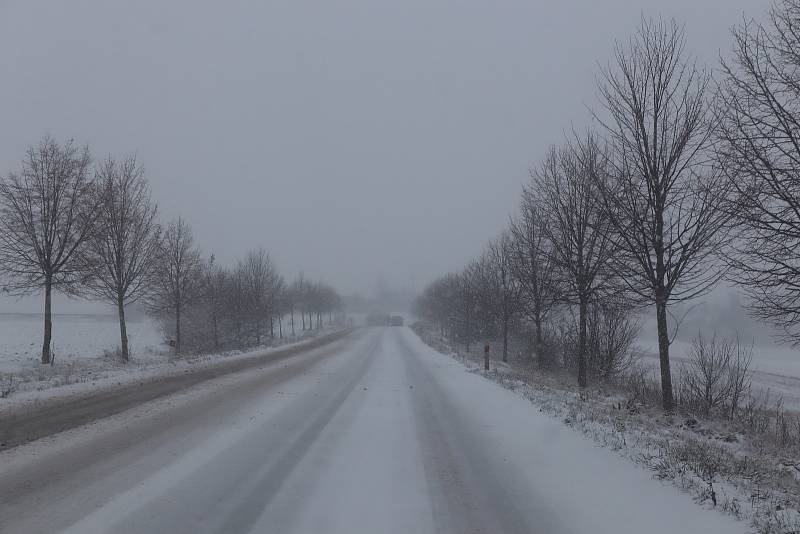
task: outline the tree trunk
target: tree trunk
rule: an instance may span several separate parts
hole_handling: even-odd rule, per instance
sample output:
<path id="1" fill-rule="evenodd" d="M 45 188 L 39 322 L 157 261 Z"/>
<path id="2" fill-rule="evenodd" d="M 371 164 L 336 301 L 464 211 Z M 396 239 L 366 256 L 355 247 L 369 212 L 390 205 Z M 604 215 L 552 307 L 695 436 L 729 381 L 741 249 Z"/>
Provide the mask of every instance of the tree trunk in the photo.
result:
<path id="1" fill-rule="evenodd" d="M 274 316 L 272 315 L 270 315 L 270 338 L 273 339 L 274 339 L 275 335 L 274 334 Z"/>
<path id="2" fill-rule="evenodd" d="M 504 317 L 503 324 L 503 347 L 502 360 L 505 364 L 509 360 L 507 359 L 508 347 L 508 319 Z"/>
<path id="3" fill-rule="evenodd" d="M 44 336 L 42 349 L 41 362 L 43 364 L 47 364 L 51 363 L 51 353 L 50 349 L 51 345 L 52 331 L 51 301 L 52 283 L 52 279 L 48 274 L 45 279 L 45 298 L 44 321 Z"/>
<path id="4" fill-rule="evenodd" d="M 278 314 L 279 337 L 279 339 L 283 339 L 282 332 L 282 316 Z"/>
<path id="5" fill-rule="evenodd" d="M 543 343 L 542 340 L 542 326 L 540 316 L 539 318 L 538 313 L 535 318 L 535 327 L 536 331 L 535 348 L 540 369 L 544 367 Z"/>
<path id="6" fill-rule="evenodd" d="M 295 337 L 294 318 L 294 310 L 292 309 L 290 313 L 291 330 L 292 336 L 293 337 Z"/>
<path id="7" fill-rule="evenodd" d="M 659 295 L 656 299 L 657 325 L 658 335 L 661 378 L 662 394 L 662 401 L 663 409 L 668 412 L 673 411 L 674 405 L 671 378 L 671 374 L 669 354 L 669 338 L 667 320 L 666 299 Z"/>
<path id="8" fill-rule="evenodd" d="M 181 311 L 180 306 L 176 306 L 176 335 L 175 354 L 176 356 L 181 354 Z"/>
<path id="9" fill-rule="evenodd" d="M 303 311 L 301 311 L 302 326 L 302 330 L 305 331 L 306 329 L 306 324 L 305 315 Z"/>
<path id="10" fill-rule="evenodd" d="M 122 359 L 127 363 L 129 360 L 129 352 L 127 331 L 125 317 L 123 297 L 118 297 L 117 301 L 118 307 L 118 313 L 120 330 Z"/>
<path id="11" fill-rule="evenodd" d="M 587 315 L 588 303 L 586 302 L 586 298 L 580 298 L 579 313 L 578 368 L 578 386 L 584 389 L 587 385 L 586 350 L 587 324 Z"/>
<path id="12" fill-rule="evenodd" d="M 220 350 L 219 338 L 218 329 L 218 317 L 216 311 L 212 313 L 213 333 L 214 346 L 216 351 Z"/>
<path id="13" fill-rule="evenodd" d="M 260 321 L 257 320 L 255 324 L 256 324 L 256 345 L 260 345 L 261 343 L 261 334 Z"/>

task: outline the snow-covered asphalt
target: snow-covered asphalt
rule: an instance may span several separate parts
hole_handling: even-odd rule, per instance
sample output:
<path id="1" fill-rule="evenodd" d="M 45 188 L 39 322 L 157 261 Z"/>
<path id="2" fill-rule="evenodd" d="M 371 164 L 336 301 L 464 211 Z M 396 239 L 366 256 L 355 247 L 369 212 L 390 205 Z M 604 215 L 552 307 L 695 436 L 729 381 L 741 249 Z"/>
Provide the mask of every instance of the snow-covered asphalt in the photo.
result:
<path id="1" fill-rule="evenodd" d="M 672 487 L 652 480 L 650 474 L 588 441 L 562 423 L 542 415 L 530 402 L 463 368 L 459 363 L 426 347 L 407 327 L 362 329 L 333 344 L 304 352 L 290 359 L 220 378 L 83 427 L 0 453 L 0 532 L 223 533 L 468 533 L 747 533 L 747 526 L 700 507 Z"/>

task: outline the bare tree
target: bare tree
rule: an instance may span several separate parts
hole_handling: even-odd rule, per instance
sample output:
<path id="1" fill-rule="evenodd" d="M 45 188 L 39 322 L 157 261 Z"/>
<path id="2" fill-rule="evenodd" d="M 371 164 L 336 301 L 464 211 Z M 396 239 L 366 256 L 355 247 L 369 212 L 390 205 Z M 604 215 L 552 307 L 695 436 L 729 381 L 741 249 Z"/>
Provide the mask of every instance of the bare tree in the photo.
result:
<path id="1" fill-rule="evenodd" d="M 282 319 L 285 309 L 285 292 L 286 284 L 284 278 L 275 271 L 268 287 L 268 306 L 271 328 L 271 337 L 274 337 L 274 325 L 276 318 L 278 322 L 279 335 L 282 339 Z"/>
<path id="2" fill-rule="evenodd" d="M 232 292 L 232 277 L 230 272 L 216 263 L 215 257 L 212 253 L 210 260 L 203 269 L 202 291 L 211 324 L 212 343 L 215 350 L 220 351 L 222 344 L 221 336 L 222 330 L 222 321 L 228 313 L 228 301 L 226 297 Z"/>
<path id="3" fill-rule="evenodd" d="M 520 295 L 521 289 L 517 278 L 513 276 L 513 247 L 511 233 L 507 231 L 501 234 L 497 239 L 490 243 L 488 250 L 488 257 L 492 273 L 495 279 L 498 292 L 497 297 L 497 313 L 500 320 L 503 345 L 502 350 L 502 362 L 508 362 L 508 344 L 509 330 L 513 322 L 520 312 Z"/>
<path id="4" fill-rule="evenodd" d="M 226 316 L 232 324 L 232 335 L 235 339 L 238 347 L 245 347 L 250 342 L 246 339 L 245 324 L 251 318 L 250 313 L 247 292 L 247 285 L 242 270 L 236 267 L 230 273 L 226 291 L 224 295 L 223 305 Z"/>
<path id="5" fill-rule="evenodd" d="M 157 206 L 151 199 L 143 168 L 137 164 L 134 156 L 118 162 L 110 157 L 96 170 L 96 180 L 102 196 L 97 224 L 97 230 L 85 248 L 88 276 L 86 286 L 90 294 L 117 307 L 119 321 L 122 357 L 126 362 L 129 358 L 129 349 L 124 306 L 141 300 L 150 288 L 149 284 L 157 253 L 160 236 L 160 228 L 156 220 Z"/>
<path id="6" fill-rule="evenodd" d="M 726 411 L 732 418 L 735 414 L 742 398 L 750 390 L 750 367 L 752 360 L 752 348 L 743 347 L 738 337 L 734 340 L 724 339 L 718 340 L 715 333 L 709 340 L 699 332 L 697 337 L 692 340 L 692 346 L 687 359 L 682 368 L 682 401 L 691 409 L 699 409 L 704 416 L 709 416 L 712 410 L 727 405 Z"/>
<path id="7" fill-rule="evenodd" d="M 440 336 L 443 340 L 446 335 L 454 336 L 452 319 L 458 307 L 457 303 L 459 291 L 458 287 L 460 282 L 457 275 L 451 273 L 437 279 L 426 287 L 422 294 L 417 298 L 414 304 L 415 313 L 421 317 L 429 320 L 440 328 Z"/>
<path id="8" fill-rule="evenodd" d="M 310 324 L 309 329 L 313 330 L 314 328 L 319 329 L 322 327 L 322 316 L 326 307 L 326 290 L 324 284 L 318 282 L 313 283 L 309 283 L 306 290 L 306 303 L 309 314 L 309 320 Z"/>
<path id="9" fill-rule="evenodd" d="M 302 330 L 306 331 L 306 325 L 305 314 L 308 308 L 308 297 L 309 283 L 306 279 L 304 273 L 301 271 L 293 283 L 294 295 L 297 306 L 301 312 Z"/>
<path id="10" fill-rule="evenodd" d="M 273 293 L 278 275 L 268 253 L 260 248 L 248 253 L 244 259 L 240 261 L 237 270 L 240 274 L 243 285 L 245 308 L 254 327 L 256 344 L 260 344 L 262 335 L 262 324 L 272 319 Z"/>
<path id="11" fill-rule="evenodd" d="M 432 319 L 439 324 L 443 338 L 446 333 L 454 340 L 463 343 L 467 352 L 469 352 L 471 344 L 478 334 L 481 303 L 481 281 L 483 266 L 479 260 L 474 260 L 461 271 L 456 273 L 449 273 L 430 284 L 415 305 L 416 311 L 423 316 Z"/>
<path id="12" fill-rule="evenodd" d="M 577 139 L 560 150 L 553 149 L 538 170 L 534 172 L 530 190 L 536 195 L 549 223 L 542 228 L 548 238 L 551 257 L 562 288 L 562 298 L 567 302 L 578 306 L 579 314 L 578 350 L 577 357 L 578 385 L 584 388 L 587 384 L 587 329 L 588 307 L 607 284 L 607 266 L 614 251 L 608 220 L 601 207 L 598 184 L 607 178 L 608 167 L 607 154 L 591 133 L 584 139 Z"/>
<path id="13" fill-rule="evenodd" d="M 181 355 L 181 330 L 182 312 L 200 295 L 202 276 L 202 262 L 199 250 L 195 245 L 191 229 L 183 218 L 179 217 L 168 225 L 158 247 L 154 272 L 152 290 L 148 296 L 147 305 L 152 312 L 174 314 L 175 336 L 175 355 Z"/>
<path id="14" fill-rule="evenodd" d="M 320 284 L 322 307 L 322 312 L 328 314 L 328 324 L 332 326 L 333 320 L 333 312 L 339 310 L 341 307 L 341 298 L 334 288 L 326 284 Z"/>
<path id="15" fill-rule="evenodd" d="M 588 327 L 589 361 L 589 372 L 602 380 L 608 380 L 622 375 L 631 369 L 636 362 L 637 354 L 635 347 L 635 342 L 639 333 L 639 327 L 638 322 L 630 317 L 630 308 L 621 298 L 607 298 L 590 306 Z"/>
<path id="16" fill-rule="evenodd" d="M 295 311 L 299 309 L 303 315 L 303 309 L 302 307 L 304 296 L 306 289 L 306 282 L 303 274 L 301 271 L 292 283 L 287 292 L 288 306 L 290 317 L 292 336 L 295 337 Z M 305 320 L 303 316 L 303 330 L 305 330 Z"/>
<path id="17" fill-rule="evenodd" d="M 538 205 L 537 196 L 529 187 L 524 187 L 520 215 L 511 222 L 511 233 L 513 237 L 511 243 L 512 255 L 511 266 L 513 275 L 519 284 L 520 292 L 520 302 L 523 312 L 533 323 L 535 331 L 535 346 L 539 362 L 543 363 L 543 328 L 553 309 L 558 305 L 559 291 L 548 241 L 543 226 L 550 223 L 544 218 L 542 208 Z"/>
<path id="18" fill-rule="evenodd" d="M 465 350 L 469 353 L 471 344 L 476 335 L 477 319 L 478 294 L 476 280 L 477 278 L 476 273 L 479 268 L 478 261 L 473 261 L 463 269 L 457 278 L 457 286 L 456 313 L 453 318 L 455 322 L 455 329 L 465 346 Z"/>
<path id="19" fill-rule="evenodd" d="M 286 283 L 283 277 L 279 276 L 275 286 L 274 295 L 274 315 L 278 318 L 279 338 L 283 340 L 283 319 L 287 313 L 294 315 L 292 308 L 293 306 L 291 294 L 291 285 Z"/>
<path id="20" fill-rule="evenodd" d="M 734 30 L 734 58 L 729 62 L 722 61 L 724 76 L 719 89 L 719 106 L 721 118 L 719 133 L 719 159 L 735 197 L 732 211 L 737 217 L 737 239 L 732 240 L 731 263 L 735 269 L 734 280 L 743 286 L 751 298 L 751 308 L 755 315 L 783 328 L 787 340 L 800 345 L 800 331 L 797 327 L 800 316 L 800 85 L 797 74 L 800 64 L 800 0 L 783 0 L 773 5 L 766 25 L 748 21 Z"/>
<path id="21" fill-rule="evenodd" d="M 61 145 L 50 137 L 44 137 L 37 146 L 29 148 L 19 173 L 10 173 L 0 181 L 0 263 L 10 278 L 4 288 L 13 294 L 25 294 L 44 290 L 44 336 L 41 357 L 42 364 L 51 363 L 51 344 L 52 330 L 51 297 L 53 287 L 65 292 L 72 292 L 83 275 L 79 252 L 94 231 L 100 199 L 89 175 L 91 162 L 88 147 L 79 148 L 70 140 Z"/>
<path id="22" fill-rule="evenodd" d="M 473 297 L 473 305 L 469 311 L 472 325 L 470 333 L 474 339 L 480 337 L 493 338 L 499 334 L 499 326 L 501 322 L 501 292 L 500 280 L 495 270 L 488 247 L 482 254 L 470 263 L 464 271 L 463 275 Z"/>
<path id="23" fill-rule="evenodd" d="M 609 185 L 601 185 L 607 218 L 613 224 L 619 247 L 614 264 L 620 278 L 641 302 L 656 304 L 663 406 L 668 411 L 674 408 L 669 354 L 668 305 L 672 302 L 694 298 L 708 290 L 722 274 L 713 260 L 720 244 L 727 217 L 721 207 L 723 190 L 720 175 L 709 163 L 709 143 L 713 127 L 706 95 L 710 75 L 696 67 L 694 61 L 686 58 L 684 31 L 674 22 L 643 20 L 640 30 L 624 45 L 617 45 L 613 66 L 604 69 L 598 84 L 604 113 L 595 116 L 604 126 L 613 148 L 614 181 Z"/>

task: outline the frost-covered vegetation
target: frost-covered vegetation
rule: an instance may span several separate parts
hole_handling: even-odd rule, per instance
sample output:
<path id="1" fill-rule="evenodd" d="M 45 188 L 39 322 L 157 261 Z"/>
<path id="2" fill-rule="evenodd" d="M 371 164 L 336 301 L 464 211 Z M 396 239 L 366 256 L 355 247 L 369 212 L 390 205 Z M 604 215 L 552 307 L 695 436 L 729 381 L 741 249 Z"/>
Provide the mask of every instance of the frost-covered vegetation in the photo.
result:
<path id="1" fill-rule="evenodd" d="M 650 372 L 638 365 L 633 345 L 625 359 L 631 363 L 627 369 L 613 376 L 594 381 L 586 388 L 577 387 L 571 377 L 574 364 L 562 359 L 542 360 L 532 358 L 530 341 L 516 335 L 510 338 L 507 363 L 493 357 L 489 371 L 485 371 L 483 348 L 474 344 L 468 352 L 464 345 L 441 335 L 430 323 L 418 322 L 412 327 L 429 345 L 462 361 L 470 369 L 527 398 L 543 412 L 555 417 L 602 445 L 616 451 L 622 456 L 652 471 L 654 477 L 670 482 L 691 494 L 698 503 L 749 522 L 759 533 L 790 533 L 800 528 L 800 426 L 800 415 L 783 409 L 780 400 L 763 391 L 753 392 L 748 389 L 746 360 L 739 359 L 734 342 L 704 340 L 696 340 L 697 352 L 690 357 L 691 363 L 680 370 L 674 413 L 661 411 L 660 386 Z M 556 337 L 547 339 L 547 346 L 561 354 L 571 349 Z M 716 353 L 716 363 L 728 361 L 719 368 L 708 364 L 709 350 Z M 723 376 L 720 380 L 702 378 Z"/>
<path id="2" fill-rule="evenodd" d="M 133 318 L 129 321 L 130 359 L 125 362 L 120 353 L 117 317 L 110 315 L 60 315 L 55 317 L 53 335 L 53 362 L 47 365 L 37 363 L 40 347 L 37 341 L 41 332 L 41 317 L 37 315 L 19 315 L 5 314 L 0 317 L 0 331 L 2 335 L 4 351 L 0 356 L 0 410 L 53 395 L 67 395 L 88 390 L 113 388 L 116 384 L 129 383 L 173 373 L 183 373 L 223 359 L 246 357 L 250 353 L 307 339 L 342 327 L 335 316 L 332 326 L 327 319 L 320 328 L 302 330 L 301 324 L 294 335 L 289 331 L 283 332 L 283 336 L 276 330 L 274 339 L 267 334 L 259 345 L 248 342 L 235 346 L 231 344 L 217 350 L 192 343 L 193 350 L 178 357 L 165 340 L 165 333 L 156 321 L 146 317 Z M 281 320 L 290 320 L 288 315 Z"/>

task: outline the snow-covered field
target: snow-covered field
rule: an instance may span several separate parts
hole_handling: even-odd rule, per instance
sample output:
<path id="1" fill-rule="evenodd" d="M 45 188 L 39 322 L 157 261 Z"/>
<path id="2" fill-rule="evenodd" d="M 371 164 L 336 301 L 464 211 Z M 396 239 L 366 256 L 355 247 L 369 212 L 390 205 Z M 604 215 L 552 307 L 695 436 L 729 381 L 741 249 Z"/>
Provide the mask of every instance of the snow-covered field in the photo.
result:
<path id="1" fill-rule="evenodd" d="M 109 314 L 57 314 L 53 316 L 53 331 L 52 346 L 56 361 L 51 365 L 41 365 L 40 360 L 43 330 L 43 317 L 38 314 L 1 313 L 0 318 L 0 398 L 0 409 L 5 409 L 14 404 L 35 400 L 69 385 L 70 393 L 104 385 L 155 373 L 168 363 L 168 350 L 156 325 L 147 318 L 131 318 L 127 323 L 132 362 L 124 364 L 114 355 L 119 346 L 119 324 L 116 316 Z"/>
<path id="2" fill-rule="evenodd" d="M 753 356 L 751 366 L 753 372 L 752 383 L 754 394 L 761 390 L 769 390 L 771 399 L 782 398 L 786 408 L 800 411 L 800 349 L 780 342 L 781 332 L 768 324 L 754 319 L 747 313 L 746 300 L 735 287 L 721 286 L 708 295 L 690 304 L 676 306 L 670 319 L 670 329 L 674 328 L 677 320 L 681 319 L 677 335 L 671 347 L 670 355 L 675 373 L 679 373 L 681 364 L 686 361 L 691 349 L 691 340 L 701 332 L 707 338 L 715 335 L 723 339 L 734 340 L 738 337 L 742 346 L 748 348 L 753 344 Z M 644 363 L 657 370 L 659 365 L 658 358 L 658 348 L 654 309 L 640 310 L 638 318 L 641 329 L 637 343 L 643 352 Z"/>
<path id="3" fill-rule="evenodd" d="M 751 365 L 752 375 L 752 389 L 754 393 L 760 390 L 769 391 L 770 397 L 775 399 L 781 398 L 786 408 L 794 410 L 800 410 L 800 351 L 787 345 L 782 345 L 761 341 L 753 346 L 753 353 Z M 671 346 L 670 357 L 674 368 L 673 373 L 679 373 L 681 365 L 685 363 L 689 357 L 692 347 L 691 342 L 682 340 L 675 340 Z M 643 362 L 655 371 L 659 369 L 658 350 L 657 341 L 647 337 L 642 337 L 637 342 L 643 352 Z M 742 339 L 743 347 L 748 348 L 750 343 Z"/>
<path id="4" fill-rule="evenodd" d="M 188 372 L 223 358 L 247 357 L 251 352 L 265 350 L 268 346 L 252 347 L 246 350 L 232 350 L 217 354 L 188 355 L 177 360 L 170 356 L 170 351 L 155 323 L 146 317 L 130 319 L 127 324 L 131 355 L 131 362 L 123 363 L 116 354 L 119 346 L 119 324 L 116 316 L 99 314 L 53 315 L 53 347 L 56 359 L 53 365 L 39 364 L 42 339 L 42 316 L 38 314 L 24 314 L 0 313 L 0 410 L 13 409 L 18 405 L 37 401 L 45 397 L 78 394 L 82 392 L 174 373 Z M 274 342 L 273 346 L 282 345 L 317 335 L 318 331 L 307 331 L 294 338 L 288 337 Z M 330 332 L 329 328 L 320 332 Z"/>
<path id="5" fill-rule="evenodd" d="M 52 345 L 57 364 L 93 360 L 103 356 L 104 352 L 112 352 L 120 346 L 119 323 L 115 315 L 60 315 L 53 316 L 53 332 Z M 0 373 L 20 373 L 38 362 L 41 354 L 43 331 L 43 317 L 38 314 L 24 314 L 2 313 L 0 317 Z M 130 349 L 134 360 L 151 360 L 162 356 L 166 353 L 162 336 L 152 321 L 146 318 L 127 320 Z"/>

